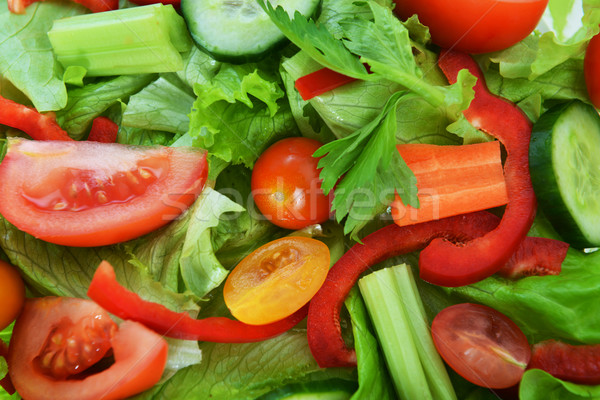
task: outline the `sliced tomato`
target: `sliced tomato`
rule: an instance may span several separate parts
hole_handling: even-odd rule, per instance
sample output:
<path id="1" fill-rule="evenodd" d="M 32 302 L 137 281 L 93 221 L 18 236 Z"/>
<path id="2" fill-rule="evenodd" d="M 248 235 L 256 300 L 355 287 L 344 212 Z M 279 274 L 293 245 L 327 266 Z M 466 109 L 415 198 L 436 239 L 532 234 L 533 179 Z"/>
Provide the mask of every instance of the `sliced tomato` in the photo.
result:
<path id="1" fill-rule="evenodd" d="M 0 260 L 0 331 L 4 329 L 14 321 L 20 312 L 25 300 L 25 286 L 21 277 L 17 269 L 9 264 Z"/>
<path id="2" fill-rule="evenodd" d="M 63 400 L 74 399 L 80 400 L 117 399 L 128 397 L 150 388 L 159 381 L 166 364 L 168 349 L 167 343 L 158 335 L 136 322 L 125 321 L 118 328 L 103 309 L 91 301 L 81 299 L 48 297 L 28 300 L 14 327 L 7 359 L 11 379 L 20 396 L 29 400 L 54 398 Z M 108 367 L 97 372 L 92 370 L 99 360 L 107 361 Z M 105 357 L 111 350 L 115 362 L 111 364 Z"/>
<path id="3" fill-rule="evenodd" d="M 82 5 L 87 8 L 93 12 L 100 12 L 113 10 L 118 9 L 119 1 L 117 0 L 73 0 L 73 1 Z M 8 7 L 10 11 L 14 13 L 21 14 L 25 13 L 25 9 L 30 5 L 38 1 L 44 1 L 42 0 L 8 0 Z"/>
<path id="4" fill-rule="evenodd" d="M 21 230 L 43 240 L 58 244 L 72 246 L 99 246 L 125 241 L 152 231 L 178 217 L 196 198 L 203 188 L 207 175 L 206 152 L 198 149 L 184 148 L 130 146 L 82 141 L 32 141 L 21 139 L 10 139 L 6 156 L 0 165 L 0 214 Z"/>
<path id="5" fill-rule="evenodd" d="M 588 385 L 600 385 L 600 345 L 574 345 L 552 340 L 548 340 L 534 345 L 532 357 L 529 366 L 530 369 L 541 369 L 560 379 L 576 383 Z"/>
<path id="6" fill-rule="evenodd" d="M 498 389 L 511 387 L 520 381 L 530 359 L 531 353 L 529 344 L 525 336 L 516 324 L 503 314 L 491 308 L 481 305 L 466 303 L 445 308 L 434 319 L 432 325 L 432 334 L 435 346 L 442 357 L 457 373 L 470 382 L 485 387 Z"/>
<path id="7" fill-rule="evenodd" d="M 240 262 L 229 275 L 224 286 L 224 300 L 233 316 L 245 323 L 256 325 L 268 324 L 285 318 L 297 311 L 307 304 L 324 282 L 330 267 L 330 255 L 328 247 L 322 242 L 311 238 L 301 237 L 285 237 L 268 243 L 254 251 Z"/>

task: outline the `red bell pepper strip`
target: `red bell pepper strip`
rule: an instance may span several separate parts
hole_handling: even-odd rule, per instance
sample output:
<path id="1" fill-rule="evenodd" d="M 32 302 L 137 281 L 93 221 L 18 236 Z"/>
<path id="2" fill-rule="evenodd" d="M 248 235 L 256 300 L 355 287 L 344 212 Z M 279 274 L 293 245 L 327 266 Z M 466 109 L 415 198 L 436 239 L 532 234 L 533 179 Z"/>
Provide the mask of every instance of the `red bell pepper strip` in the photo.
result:
<path id="1" fill-rule="evenodd" d="M 498 272 L 501 276 L 512 279 L 516 279 L 528 276 L 534 276 L 556 275 L 560 274 L 562 264 L 567 254 L 569 244 L 561 241 L 547 238 L 527 237 L 526 239 L 531 245 L 525 246 L 521 245 L 508 261 Z"/>
<path id="2" fill-rule="evenodd" d="M 582 345 L 574 345 L 554 340 L 547 340 L 534 344 L 532 352 L 532 356 L 527 368 L 530 369 L 540 369 L 559 379 L 585 385 L 600 385 L 600 344 Z"/>
<path id="3" fill-rule="evenodd" d="M 20 104 L 0 96 L 0 124 L 21 130 L 27 134 L 32 138 L 38 140 L 72 140 L 64 130 L 59 126 L 54 117 L 48 114 L 41 114 L 34 109 Z"/>
<path id="4" fill-rule="evenodd" d="M 479 281 L 497 272 L 507 262 L 529 230 L 535 216 L 536 200 L 529 173 L 529 146 L 531 131 L 531 123 L 519 108 L 507 101 L 491 94 L 486 87 L 483 74 L 474 60 L 468 54 L 452 51 L 442 51 L 438 63 L 444 73 L 452 84 L 456 82 L 459 71 L 466 68 L 478 78 L 475 87 L 475 97 L 468 109 L 464 111 L 465 117 L 476 127 L 497 138 L 505 147 L 507 154 L 504 170 L 508 201 L 503 217 L 498 227 L 485 235 L 458 246 L 442 239 L 434 240 L 421 252 L 419 266 L 421 278 L 433 284 L 444 286 L 461 286 Z"/>
<path id="5" fill-rule="evenodd" d="M 4 378 L 0 379 L 0 387 L 1 387 L 10 395 L 11 395 L 15 393 L 15 389 L 12 383 L 10 376 L 7 374 Z M 8 346 L 5 344 L 3 340 L 0 340 L 0 357 L 6 358 L 8 355 Z"/>
<path id="6" fill-rule="evenodd" d="M 88 136 L 88 141 L 92 141 L 106 143 L 116 143 L 119 127 L 115 122 L 106 117 L 101 116 L 94 119 L 92 125 L 90 132 Z"/>
<path id="7" fill-rule="evenodd" d="M 164 336 L 181 339 L 222 343 L 243 343 L 261 341 L 277 336 L 291 329 L 306 317 L 308 310 L 307 305 L 285 319 L 265 325 L 250 325 L 223 317 L 212 317 L 198 320 L 190 317 L 187 313 L 176 313 L 159 304 L 143 300 L 136 294 L 126 289 L 117 282 L 113 267 L 104 260 L 97 269 L 88 290 L 88 296 L 104 309 L 122 319 L 136 321 Z"/>
<path id="8" fill-rule="evenodd" d="M 105 11 L 114 10 L 118 8 L 119 0 L 73 0 L 73 1 L 82 5 L 88 9 L 93 12 L 101 12 Z M 28 6 L 36 2 L 42 0 L 8 0 L 8 8 L 12 13 L 23 14 Z"/>
<path id="9" fill-rule="evenodd" d="M 303 100 L 307 101 L 315 97 L 356 80 L 357 79 L 336 72 L 327 68 L 322 68 L 296 80 L 295 86 Z"/>
<path id="10" fill-rule="evenodd" d="M 360 275 L 376 264 L 389 258 L 422 249 L 436 238 L 455 243 L 464 243 L 495 229 L 500 221 L 498 217 L 486 211 L 481 211 L 473 213 L 460 215 L 413 225 L 400 226 L 393 224 L 380 229 L 362 240 L 363 244 L 356 244 L 331 268 L 323 285 L 310 302 L 308 317 L 308 340 L 311 352 L 320 367 L 351 367 L 356 365 L 356 355 L 354 350 L 347 348 L 341 334 L 340 313 L 344 300 Z M 519 263 L 523 262 L 540 263 L 536 256 L 559 263 L 564 259 L 563 246 L 558 246 L 544 249 L 552 252 L 547 254 L 527 249 L 539 245 L 537 238 L 525 237 L 520 246 L 524 248 L 516 254 L 534 255 L 524 260 L 515 260 Z"/>

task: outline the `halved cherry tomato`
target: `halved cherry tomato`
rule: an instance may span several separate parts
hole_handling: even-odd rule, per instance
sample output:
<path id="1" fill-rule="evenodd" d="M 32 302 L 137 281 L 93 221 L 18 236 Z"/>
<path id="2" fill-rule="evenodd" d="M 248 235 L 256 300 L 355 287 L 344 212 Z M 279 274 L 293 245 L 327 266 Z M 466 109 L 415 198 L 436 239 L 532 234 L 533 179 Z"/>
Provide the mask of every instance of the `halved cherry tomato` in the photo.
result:
<path id="1" fill-rule="evenodd" d="M 600 33 L 591 39 L 588 45 L 586 52 L 584 64 L 584 74 L 589 97 L 596 108 L 600 108 Z"/>
<path id="2" fill-rule="evenodd" d="M 508 388 L 519 382 L 526 368 L 531 356 L 530 346 L 525 336 L 516 324 L 503 314 L 491 308 L 476 304 L 464 303 L 445 308 L 434 319 L 432 325 L 432 334 L 435 346 L 442 357 L 455 371 L 467 380 L 475 384 L 490 388 Z"/>
<path id="3" fill-rule="evenodd" d="M 224 286 L 224 301 L 235 318 L 248 324 L 261 325 L 280 320 L 292 314 L 307 304 L 324 282 L 330 266 L 330 255 L 328 247 L 323 243 L 315 239 L 303 237 L 286 237 L 271 242 L 254 251 L 240 262 L 229 275 Z"/>
<path id="4" fill-rule="evenodd" d="M 5 262 L 0 260 L 0 331 L 7 327 L 9 325 L 16 319 L 22 308 L 25 300 L 25 287 L 22 279 L 16 268 Z"/>
<path id="5" fill-rule="evenodd" d="M 395 0 L 396 6 L 394 10 L 402 19 L 406 19 L 414 14 L 418 14 L 420 22 L 429 27 L 433 42 L 442 47 L 472 53 L 484 53 L 501 50 L 510 47 L 526 37 L 532 32 L 538 23 L 549 1 L 546 0 Z"/>
<path id="6" fill-rule="evenodd" d="M 6 156 L 0 165 L 0 214 L 21 230 L 41 239 L 58 244 L 72 246 L 95 246 L 111 244 L 134 238 L 163 226 L 181 214 L 196 198 L 202 189 L 207 175 L 206 154 L 203 150 L 184 148 L 130 146 L 82 141 L 32 141 L 21 139 L 10 139 Z"/>
<path id="7" fill-rule="evenodd" d="M 166 364 L 168 349 L 167 343 L 158 335 L 137 322 L 125 321 L 118 328 L 103 309 L 91 301 L 81 299 L 48 297 L 28 300 L 14 327 L 7 360 L 11 379 L 19 394 L 29 400 L 46 399 L 50 398 L 86 400 L 126 398 L 150 388 L 159 381 Z M 94 373 L 90 368 L 103 359 L 109 363 L 106 357 L 111 349 L 114 363 L 107 368 Z"/>
<path id="8" fill-rule="evenodd" d="M 88 9 L 93 12 L 100 12 L 118 9 L 119 1 L 117 0 L 73 0 L 73 1 L 82 5 Z M 25 13 L 25 9 L 30 5 L 36 2 L 42 0 L 8 0 L 8 7 L 10 11 L 14 13 L 21 14 Z"/>
<path id="9" fill-rule="evenodd" d="M 573 345 L 553 340 L 552 339 L 533 345 L 533 352 L 529 368 L 532 369 L 536 368 L 541 369 L 560 379 L 581 384 L 590 385 L 600 385 L 600 345 Z"/>
<path id="10" fill-rule="evenodd" d="M 316 140 L 300 137 L 282 139 L 270 147 L 259 157 L 252 172 L 251 185 L 254 201 L 263 215 L 274 224 L 287 229 L 300 229 L 310 225 L 327 221 L 329 217 L 331 201 L 321 190 L 321 182 L 319 178 L 318 159 L 311 156 L 322 144 Z"/>

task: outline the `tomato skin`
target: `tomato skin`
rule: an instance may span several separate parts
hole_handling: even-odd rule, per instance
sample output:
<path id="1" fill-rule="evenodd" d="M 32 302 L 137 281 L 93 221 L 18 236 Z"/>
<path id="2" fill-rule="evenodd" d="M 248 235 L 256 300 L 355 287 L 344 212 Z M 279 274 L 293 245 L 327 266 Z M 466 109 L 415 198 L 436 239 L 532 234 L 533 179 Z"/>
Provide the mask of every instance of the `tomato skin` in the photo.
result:
<path id="1" fill-rule="evenodd" d="M 586 53 L 584 63 L 584 74 L 588 93 L 593 105 L 597 108 L 600 108 L 600 33 L 591 39 L 586 50 Z"/>
<path id="2" fill-rule="evenodd" d="M 166 224 L 181 214 L 196 198 L 203 188 L 207 175 L 206 153 L 202 150 L 182 148 L 130 146 L 83 141 L 32 141 L 21 139 L 10 139 L 7 154 L 0 165 L 0 213 L 18 228 L 40 239 L 57 244 L 71 246 L 100 246 L 129 240 L 150 232 Z"/>
<path id="3" fill-rule="evenodd" d="M 22 278 L 16 268 L 5 262 L 0 260 L 0 331 L 7 327 L 9 325 L 16 319 L 22 308 L 25 300 L 25 287 Z"/>
<path id="4" fill-rule="evenodd" d="M 258 158 L 253 170 L 251 180 L 251 187 L 254 200 L 261 213 L 274 224 L 287 229 L 301 229 L 310 225 L 324 222 L 329 219 L 331 200 L 321 191 L 321 182 L 319 178 L 318 159 L 311 156 L 322 144 L 316 140 L 302 137 L 295 137 L 281 140 L 270 147 Z"/>
<path id="5" fill-rule="evenodd" d="M 503 314 L 491 308 L 477 304 L 465 303 L 448 307 L 443 310 L 434 318 L 431 329 L 435 346 L 442 357 L 454 370 L 467 380 L 480 386 L 497 389 L 512 387 L 519 382 L 531 357 L 530 347 L 526 337 L 514 322 Z"/>
<path id="6" fill-rule="evenodd" d="M 166 363 L 168 347 L 165 341 L 158 335 L 137 323 L 129 321 L 123 322 L 110 338 L 115 362 L 103 371 L 76 379 L 58 379 L 50 376 L 40 368 L 40 352 L 47 348 L 52 334 L 66 323 L 78 324 L 81 319 L 109 318 L 107 313 L 91 301 L 81 299 L 48 297 L 28 300 L 14 328 L 7 359 L 11 380 L 21 396 L 29 400 L 40 400 L 50 398 L 88 400 L 107 399 L 119 399 L 131 396 L 151 387 L 159 381 Z M 91 343 L 84 333 L 77 338 L 77 344 Z M 114 322 L 107 324 L 109 330 Z"/>
<path id="7" fill-rule="evenodd" d="M 553 340 L 548 340 L 534 345 L 531 361 L 528 368 L 533 369 L 535 368 L 543 370 L 556 377 L 563 380 L 586 385 L 600 385 L 600 345 L 572 345 Z"/>
<path id="8" fill-rule="evenodd" d="M 268 243 L 250 254 L 231 271 L 225 283 L 223 294 L 225 302 L 234 317 L 247 324 L 260 325 L 271 323 L 287 317 L 307 304 L 324 282 L 330 267 L 330 255 L 328 247 L 323 243 L 315 239 L 303 237 L 285 237 Z"/>
<path id="9" fill-rule="evenodd" d="M 532 32 L 538 23 L 548 3 L 548 0 L 456 0 L 452 1 L 444 0 L 395 0 L 396 6 L 394 11 L 404 20 L 415 14 L 419 15 L 420 22 L 429 27 L 433 42 L 442 47 L 472 53 L 486 53 L 500 50 L 510 47 L 526 37 Z"/>

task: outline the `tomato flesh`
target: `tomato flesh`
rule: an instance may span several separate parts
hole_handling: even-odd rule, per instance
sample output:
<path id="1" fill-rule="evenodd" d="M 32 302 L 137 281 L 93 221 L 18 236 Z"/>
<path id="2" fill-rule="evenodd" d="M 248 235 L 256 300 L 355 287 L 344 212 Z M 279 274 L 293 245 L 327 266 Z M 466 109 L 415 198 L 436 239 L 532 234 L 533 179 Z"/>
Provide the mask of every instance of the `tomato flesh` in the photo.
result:
<path id="1" fill-rule="evenodd" d="M 129 240 L 150 232 L 178 217 L 196 198 L 203 188 L 207 175 L 206 153 L 202 150 L 187 148 L 128 146 L 113 143 L 49 141 L 32 141 L 21 139 L 10 139 L 7 154 L 0 165 L 0 214 L 19 229 L 39 238 L 53 243 L 70 246 L 100 246 Z"/>
<path id="2" fill-rule="evenodd" d="M 239 263 L 229 275 L 224 286 L 224 299 L 233 316 L 245 323 L 255 325 L 262 325 L 280 320 L 294 313 L 308 303 L 324 282 L 330 265 L 330 256 L 328 247 L 318 240 L 302 237 L 287 237 L 270 242 L 256 250 Z"/>
<path id="3" fill-rule="evenodd" d="M 5 262 L 0 260 L 0 331 L 7 327 L 13 322 L 20 312 L 23 306 L 25 299 L 25 287 L 22 279 L 16 268 Z"/>
<path id="4" fill-rule="evenodd" d="M 310 225 L 324 222 L 329 219 L 331 200 L 321 191 L 321 182 L 319 178 L 318 159 L 311 156 L 322 144 L 316 140 L 300 137 L 282 139 L 270 147 L 259 157 L 252 172 L 251 183 L 252 192 L 255 203 L 263 215 L 274 224 L 287 229 L 301 229 Z"/>
<path id="5" fill-rule="evenodd" d="M 414 14 L 418 14 L 420 22 L 429 27 L 433 42 L 442 47 L 472 53 L 486 53 L 500 50 L 510 47 L 526 37 L 535 29 L 549 1 L 547 0 L 395 0 L 396 6 L 394 10 L 402 19 L 406 19 Z"/>
<path id="6" fill-rule="evenodd" d="M 117 399 L 131 396 L 149 388 L 158 382 L 165 367 L 168 349 L 165 341 L 158 335 L 137 323 L 129 321 L 122 322 L 119 329 L 104 310 L 91 301 L 82 299 L 47 297 L 28 300 L 14 327 L 7 359 L 10 377 L 19 394 L 29 400 L 47 399 L 50 392 L 53 398 L 86 400 L 107 399 Z M 80 374 L 105 357 L 112 348 L 114 363 L 98 373 Z"/>
<path id="7" fill-rule="evenodd" d="M 520 381 L 530 359 L 531 355 L 530 347 L 525 336 L 515 323 L 503 314 L 491 308 L 475 304 L 466 303 L 449 307 L 441 311 L 434 319 L 432 325 L 432 333 L 435 346 L 442 357 L 457 373 L 467 380 L 480 386 L 497 389 L 511 387 Z"/>

